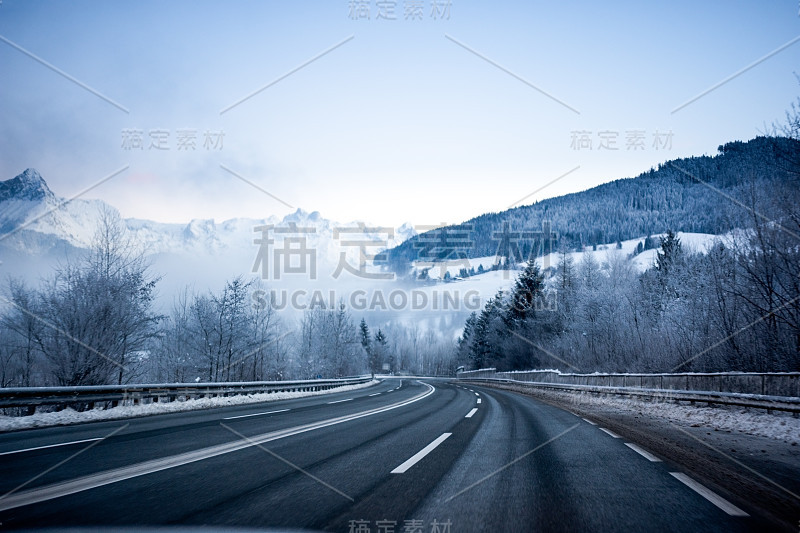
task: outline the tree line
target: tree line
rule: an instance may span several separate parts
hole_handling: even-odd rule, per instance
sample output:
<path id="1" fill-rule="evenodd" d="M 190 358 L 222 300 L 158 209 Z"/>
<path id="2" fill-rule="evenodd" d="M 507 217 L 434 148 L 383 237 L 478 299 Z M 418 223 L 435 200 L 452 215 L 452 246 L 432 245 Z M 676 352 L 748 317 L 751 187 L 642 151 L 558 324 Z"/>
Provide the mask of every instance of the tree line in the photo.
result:
<path id="1" fill-rule="evenodd" d="M 331 308 L 317 306 L 304 312 L 298 321 L 273 308 L 269 299 L 253 297 L 266 292 L 260 280 L 247 280 L 241 276 L 227 281 L 219 291 L 196 292 L 188 288 L 178 295 L 168 313 L 158 313 L 154 304 L 159 277 L 153 274 L 146 260 L 127 239 L 117 213 L 105 211 L 89 252 L 68 261 L 38 286 L 29 286 L 17 279 L 9 280 L 0 300 L 0 387 L 57 385 L 68 386 L 157 382 L 216 382 L 330 378 L 385 372 L 450 375 L 456 369 L 453 342 L 414 326 L 390 323 L 372 333 L 364 318 L 358 325 L 343 302 Z"/>
<path id="2" fill-rule="evenodd" d="M 590 254 L 584 254 L 577 264 L 564 249 L 548 281 L 532 259 L 510 291 L 497 293 L 479 313 L 473 313 L 467 320 L 457 346 L 459 362 L 472 369 L 494 367 L 502 371 L 553 368 L 573 372 L 800 371 L 800 213 L 795 206 L 786 216 L 763 221 L 753 209 L 753 226 L 719 239 L 705 252 L 687 250 L 671 230 L 662 238 L 653 268 L 638 274 L 620 250 L 609 250 L 602 265 Z"/>

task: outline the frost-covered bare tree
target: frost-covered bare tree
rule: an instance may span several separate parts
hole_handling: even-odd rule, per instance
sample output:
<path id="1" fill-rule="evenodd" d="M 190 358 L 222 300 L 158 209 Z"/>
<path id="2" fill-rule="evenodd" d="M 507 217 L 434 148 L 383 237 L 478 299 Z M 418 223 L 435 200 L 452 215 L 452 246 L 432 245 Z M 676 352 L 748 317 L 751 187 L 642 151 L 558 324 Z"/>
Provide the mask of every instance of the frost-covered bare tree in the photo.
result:
<path id="1" fill-rule="evenodd" d="M 248 333 L 248 320 L 247 311 L 248 291 L 252 283 L 244 281 L 242 277 L 237 277 L 231 281 L 227 282 L 221 294 L 217 295 L 212 294 L 211 298 L 215 311 L 215 321 L 216 327 L 215 346 L 221 366 L 218 370 L 218 379 L 225 381 L 233 381 L 239 379 L 242 369 L 249 364 L 254 354 Z"/>
<path id="2" fill-rule="evenodd" d="M 43 332 L 44 324 L 39 316 L 40 312 L 37 307 L 37 294 L 18 279 L 10 279 L 8 283 L 8 304 L 5 312 L 0 320 L 0 386 L 28 386 L 44 383 L 35 376 L 43 371 L 40 351 L 37 342 Z"/>
<path id="3" fill-rule="evenodd" d="M 145 351 L 160 318 L 152 309 L 157 279 L 149 273 L 149 266 L 143 255 L 126 236 L 124 226 L 117 212 L 103 209 L 90 251 L 83 259 L 67 265 L 58 271 L 44 300 L 43 309 L 48 319 L 55 327 L 46 329 L 41 344 L 44 353 L 54 365 L 58 381 L 63 384 L 105 383 L 110 381 L 120 384 L 137 378 L 139 358 Z"/>
<path id="4" fill-rule="evenodd" d="M 104 208 L 90 250 L 83 257 L 69 259 L 41 288 L 30 291 L 12 283 L 10 293 L 13 310 L 7 316 L 6 323 L 25 344 L 26 357 L 33 357 L 32 345 L 42 355 L 50 377 L 47 381 L 62 385 L 89 385 L 128 382 L 140 376 L 141 364 L 160 317 L 152 309 L 157 278 L 153 277 L 143 256 L 126 238 L 125 229 L 117 213 Z"/>
<path id="5" fill-rule="evenodd" d="M 286 335 L 282 330 L 282 322 L 270 299 L 261 298 L 251 304 L 247 314 L 248 341 L 247 345 L 250 361 L 242 365 L 241 379 L 257 381 L 286 379 L 291 371 L 289 364 L 289 357 L 283 340 Z M 267 293 L 261 285 L 255 283 L 254 288 L 262 294 Z"/>
<path id="6" fill-rule="evenodd" d="M 175 302 L 171 315 L 162 329 L 159 341 L 154 349 L 154 358 L 164 373 L 185 379 L 191 376 L 207 381 L 260 381 L 286 378 L 291 372 L 287 348 L 281 320 L 269 299 L 262 298 L 266 291 L 255 280 L 247 281 L 241 276 L 228 280 L 219 293 L 190 294 L 188 288 Z"/>
<path id="7" fill-rule="evenodd" d="M 170 382 L 183 383 L 198 379 L 200 375 L 198 362 L 196 354 L 193 350 L 193 342 L 191 330 L 191 295 L 187 287 L 176 296 L 172 306 L 171 312 L 163 321 L 152 348 L 153 355 L 150 359 L 149 380 L 156 382 Z"/>
<path id="8" fill-rule="evenodd" d="M 360 374 L 368 371 L 367 355 L 359 335 L 359 331 L 344 303 L 340 301 L 333 310 L 318 306 L 304 312 L 300 325 L 299 337 L 296 347 L 296 358 L 300 366 L 301 376 L 307 378 L 322 376 L 329 377 L 341 377 Z"/>

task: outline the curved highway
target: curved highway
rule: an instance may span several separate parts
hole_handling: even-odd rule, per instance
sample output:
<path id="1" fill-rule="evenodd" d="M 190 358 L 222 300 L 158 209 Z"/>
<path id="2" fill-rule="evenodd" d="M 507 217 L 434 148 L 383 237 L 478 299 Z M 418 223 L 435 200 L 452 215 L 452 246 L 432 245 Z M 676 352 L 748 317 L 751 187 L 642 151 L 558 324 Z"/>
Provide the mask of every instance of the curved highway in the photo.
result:
<path id="1" fill-rule="evenodd" d="M 753 531 L 764 527 L 740 501 L 735 505 L 697 482 L 686 472 L 607 430 L 569 412 L 515 393 L 437 379 L 387 379 L 372 387 L 314 397 L 55 428 L 0 434 L 0 527 L 7 529 L 59 526 L 232 526 L 353 532 L 574 531 Z"/>

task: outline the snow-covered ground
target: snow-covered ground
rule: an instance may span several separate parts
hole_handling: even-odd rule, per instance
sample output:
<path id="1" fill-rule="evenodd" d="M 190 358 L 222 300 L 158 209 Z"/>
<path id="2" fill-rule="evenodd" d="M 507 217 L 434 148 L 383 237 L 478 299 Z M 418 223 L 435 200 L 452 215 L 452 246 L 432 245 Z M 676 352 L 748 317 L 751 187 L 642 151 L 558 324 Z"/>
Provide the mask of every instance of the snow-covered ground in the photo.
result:
<path id="1" fill-rule="evenodd" d="M 597 262 L 601 269 L 607 268 L 610 258 L 617 254 L 630 261 L 636 271 L 643 272 L 654 265 L 658 248 L 646 250 L 635 256 L 632 255 L 639 243 L 644 243 L 645 236 L 620 242 L 623 247 L 617 248 L 617 243 L 611 243 L 598 245 L 596 250 L 589 247 L 582 251 L 571 252 L 567 254 L 578 265 L 584 256 L 590 256 Z M 497 256 L 481 257 L 433 264 L 422 262 L 415 262 L 414 267 L 419 271 L 429 267 L 428 275 L 433 279 L 443 279 L 447 271 L 452 278 L 458 276 L 461 268 L 471 269 L 483 266 L 484 270 L 488 270 L 499 261 Z M 676 232 L 684 250 L 697 253 L 704 253 L 718 236 L 712 234 Z M 556 267 L 560 260 L 560 253 L 554 252 L 537 259 L 537 264 L 544 271 L 551 267 Z M 652 236 L 657 244 L 667 234 L 657 234 Z M 513 270 L 508 275 L 515 279 L 516 274 Z M 524 263 L 520 263 L 516 266 L 520 269 L 524 268 Z M 482 274 L 474 277 L 486 276 Z"/>
<path id="2" fill-rule="evenodd" d="M 427 293 L 430 302 L 438 300 L 438 306 L 428 306 L 425 311 L 435 310 L 438 316 L 442 310 L 455 310 L 461 312 L 460 317 L 465 317 L 472 311 L 480 311 L 485 303 L 500 290 L 509 291 L 526 264 L 519 263 L 516 270 L 488 270 L 499 261 L 496 256 L 483 257 L 438 263 L 422 262 L 415 262 L 414 267 L 418 272 L 427 267 L 429 277 L 438 282 L 415 289 Z M 596 250 L 589 248 L 583 251 L 568 253 L 577 266 L 585 256 L 592 256 L 601 270 L 607 270 L 614 256 L 620 256 L 631 264 L 635 272 L 643 272 L 654 265 L 658 249 L 647 250 L 637 255 L 632 255 L 638 244 L 644 241 L 645 237 L 622 241 L 622 247 L 618 249 L 616 243 L 599 245 Z M 679 232 L 677 235 L 684 249 L 691 252 L 704 253 L 718 236 L 709 234 Z M 553 272 L 560 260 L 560 254 L 552 253 L 537 259 L 537 263 L 548 279 L 552 279 Z M 464 278 L 458 277 L 461 268 L 474 268 L 477 272 L 478 266 L 483 266 L 485 272 Z M 418 312 L 410 316 L 415 320 L 420 320 L 425 314 Z M 456 307 L 445 305 L 445 300 L 460 302 Z M 450 274 L 451 282 L 443 282 L 446 273 Z M 652 235 L 656 242 L 664 235 Z"/>
<path id="3" fill-rule="evenodd" d="M 723 406 L 715 407 L 704 407 L 681 405 L 669 402 L 647 402 L 635 399 L 599 396 L 590 394 L 560 393 L 569 404 L 617 409 L 666 419 L 679 425 L 714 428 L 723 431 L 735 431 L 779 440 L 795 445 L 800 445 L 800 418 L 795 418 L 791 414 L 778 412 L 768 413 L 763 410 Z"/>
<path id="4" fill-rule="evenodd" d="M 605 269 L 610 261 L 614 254 L 620 254 L 629 260 L 636 271 L 643 272 L 655 264 L 656 254 L 660 248 L 646 250 L 635 256 L 632 255 L 639 243 L 644 243 L 645 236 L 621 242 L 622 247 L 618 249 L 616 243 L 598 245 L 596 250 L 589 248 L 581 252 L 573 252 L 569 254 L 577 265 L 582 260 L 583 256 L 590 255 L 597 262 L 601 269 Z M 684 250 L 695 253 L 705 253 L 709 247 L 718 236 L 712 234 L 676 232 L 676 234 Z M 557 266 L 561 255 L 555 252 L 537 260 L 539 266 L 543 269 Z M 657 244 L 661 244 L 659 239 L 667 234 L 658 234 L 652 236 Z"/>
<path id="5" fill-rule="evenodd" d="M 350 385 L 322 391 L 261 393 L 257 394 L 210 398 L 201 398 L 184 401 L 175 401 L 167 403 L 155 403 L 120 406 L 109 409 L 98 409 L 80 412 L 68 408 L 58 412 L 38 413 L 28 416 L 18 417 L 0 416 L 0 431 L 6 431 L 64 425 L 86 422 L 112 420 L 184 411 L 268 402 L 356 390 L 372 386 L 380 381 L 373 380 L 363 384 Z"/>
<path id="6" fill-rule="evenodd" d="M 417 289 L 425 292 L 433 296 L 438 295 L 443 303 L 443 294 L 448 293 L 461 296 L 476 293 L 480 294 L 484 301 L 492 297 L 499 289 L 508 290 L 513 286 L 520 271 L 508 270 L 492 271 L 447 283 L 438 284 L 421 287 Z"/>

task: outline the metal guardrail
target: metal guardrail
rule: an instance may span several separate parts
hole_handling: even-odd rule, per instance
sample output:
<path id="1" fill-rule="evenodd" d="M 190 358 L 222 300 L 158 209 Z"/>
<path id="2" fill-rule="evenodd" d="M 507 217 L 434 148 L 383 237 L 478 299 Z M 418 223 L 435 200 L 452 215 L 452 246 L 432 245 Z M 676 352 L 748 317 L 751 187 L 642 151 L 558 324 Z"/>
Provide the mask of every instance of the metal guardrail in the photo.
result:
<path id="1" fill-rule="evenodd" d="M 627 387 L 601 386 L 520 381 L 504 378 L 477 378 L 458 378 L 461 381 L 502 383 L 526 387 L 574 392 L 584 392 L 592 394 L 615 395 L 644 398 L 651 400 L 669 401 L 726 405 L 763 409 L 769 412 L 774 411 L 790 412 L 797 416 L 800 412 L 800 398 L 796 397 L 775 396 L 709 391 L 691 391 L 667 389 L 655 389 Z"/>
<path id="2" fill-rule="evenodd" d="M 229 396 L 259 393 L 316 391 L 325 390 L 348 385 L 362 384 L 371 380 L 370 375 L 360 377 L 322 380 L 247 382 L 150 384 L 112 386 L 40 387 L 0 388 L 0 408 L 23 407 L 28 409 L 28 414 L 32 414 L 38 406 L 49 405 L 64 406 L 82 404 L 88 409 L 93 409 L 96 403 L 104 402 L 116 407 L 121 402 L 131 401 L 135 405 L 148 399 L 154 402 L 169 402 L 181 399 L 190 399 L 202 397 Z"/>
<path id="3" fill-rule="evenodd" d="M 598 386 L 650 389 L 662 389 L 692 391 L 703 391 L 789 397 L 800 397 L 800 372 L 721 372 L 699 373 L 695 372 L 677 373 L 563 373 L 557 370 L 539 370 L 504 372 L 498 372 L 492 368 L 457 373 L 458 378 L 493 378 L 508 379 L 516 381 Z"/>

